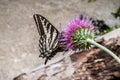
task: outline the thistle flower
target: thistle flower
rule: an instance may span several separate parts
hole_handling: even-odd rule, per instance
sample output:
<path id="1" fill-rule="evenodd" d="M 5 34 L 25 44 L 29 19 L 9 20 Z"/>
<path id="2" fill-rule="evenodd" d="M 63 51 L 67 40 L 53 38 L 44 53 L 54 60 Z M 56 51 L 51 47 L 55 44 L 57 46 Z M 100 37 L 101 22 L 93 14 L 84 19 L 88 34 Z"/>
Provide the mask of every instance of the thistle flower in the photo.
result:
<path id="1" fill-rule="evenodd" d="M 64 31 L 62 40 L 64 43 L 66 49 L 70 49 L 74 50 L 79 49 L 87 49 L 92 46 L 90 45 L 93 44 L 98 47 L 102 49 L 110 55 L 119 63 L 120 63 L 120 61 L 119 57 L 118 57 L 111 51 L 105 47 L 99 44 L 94 41 L 94 34 L 93 25 L 92 21 L 93 22 L 91 18 L 89 20 L 88 18 L 84 16 L 79 16 L 81 17 L 78 17 L 72 21 L 68 24 L 66 30 Z"/>
<path id="2" fill-rule="evenodd" d="M 90 47 L 92 45 L 86 41 L 87 38 L 94 39 L 94 31 L 93 30 L 94 26 L 93 28 L 92 18 L 90 18 L 90 19 L 86 17 L 81 15 L 81 16 L 75 18 L 77 19 L 75 19 L 68 24 L 66 30 L 65 30 L 63 35 L 64 35 L 63 41 L 64 41 L 66 48 L 66 49 L 70 49 L 74 50 L 79 49 L 86 49 Z"/>

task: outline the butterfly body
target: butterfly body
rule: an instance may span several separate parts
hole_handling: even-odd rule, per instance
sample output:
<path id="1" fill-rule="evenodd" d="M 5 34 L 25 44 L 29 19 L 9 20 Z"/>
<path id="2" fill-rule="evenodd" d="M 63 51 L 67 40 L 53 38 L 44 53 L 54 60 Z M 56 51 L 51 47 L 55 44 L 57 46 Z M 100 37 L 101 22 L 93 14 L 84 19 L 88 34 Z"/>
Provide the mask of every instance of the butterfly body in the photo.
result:
<path id="1" fill-rule="evenodd" d="M 39 45 L 40 49 L 39 50 L 41 54 L 40 53 L 39 57 L 46 58 L 45 63 L 46 64 L 48 60 L 50 60 L 56 53 L 56 51 L 58 48 L 60 36 L 60 34 L 58 30 L 44 17 L 38 14 L 34 14 L 33 16 L 38 30 L 40 37 L 39 41 Z"/>

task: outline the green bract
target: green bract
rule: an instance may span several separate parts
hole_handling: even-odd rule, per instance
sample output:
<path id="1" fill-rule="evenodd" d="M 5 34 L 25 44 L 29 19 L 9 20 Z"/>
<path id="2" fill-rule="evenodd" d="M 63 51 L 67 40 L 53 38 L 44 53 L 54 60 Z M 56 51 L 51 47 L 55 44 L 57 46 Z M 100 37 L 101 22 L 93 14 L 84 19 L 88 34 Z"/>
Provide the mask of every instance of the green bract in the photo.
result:
<path id="1" fill-rule="evenodd" d="M 94 34 L 91 30 L 90 32 L 90 29 L 86 28 L 80 28 L 76 30 L 75 31 L 73 35 L 73 40 L 72 40 L 75 46 L 80 49 L 89 49 L 91 47 L 91 43 L 87 42 L 88 37 L 90 39 L 94 39 Z"/>

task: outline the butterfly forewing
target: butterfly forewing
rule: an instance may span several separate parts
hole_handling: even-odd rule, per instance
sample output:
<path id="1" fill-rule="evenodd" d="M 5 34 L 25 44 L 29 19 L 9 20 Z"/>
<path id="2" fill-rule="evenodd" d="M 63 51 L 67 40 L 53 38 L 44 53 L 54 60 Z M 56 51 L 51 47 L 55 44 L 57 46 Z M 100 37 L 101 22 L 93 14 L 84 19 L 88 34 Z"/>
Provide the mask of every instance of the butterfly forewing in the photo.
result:
<path id="1" fill-rule="evenodd" d="M 50 57 L 46 55 L 49 55 L 45 52 L 50 52 L 56 50 L 56 48 L 59 46 L 57 46 L 59 41 L 59 37 L 60 37 L 58 30 L 44 17 L 38 14 L 34 14 L 34 16 L 33 16 L 35 20 L 35 22 L 37 26 L 37 27 L 40 37 L 39 43 L 41 55 L 44 57 Z M 51 54 L 53 53 L 48 53 Z"/>

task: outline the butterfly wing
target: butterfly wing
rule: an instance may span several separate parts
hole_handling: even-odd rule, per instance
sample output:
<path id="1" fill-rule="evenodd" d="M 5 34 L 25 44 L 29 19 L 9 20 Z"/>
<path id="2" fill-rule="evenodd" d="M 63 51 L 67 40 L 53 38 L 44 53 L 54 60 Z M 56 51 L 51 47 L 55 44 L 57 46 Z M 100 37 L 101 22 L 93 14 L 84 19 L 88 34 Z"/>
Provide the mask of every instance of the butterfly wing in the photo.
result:
<path id="1" fill-rule="evenodd" d="M 40 36 L 39 44 L 40 48 L 40 52 L 41 52 L 40 56 L 44 58 L 44 57 L 48 59 L 45 60 L 47 60 L 49 59 L 47 58 L 52 56 L 52 52 L 57 49 L 58 46 L 57 46 L 59 42 L 59 36 L 60 38 L 59 32 L 46 18 L 38 14 L 34 14 L 33 16 L 36 24 L 37 26 L 38 31 Z"/>

